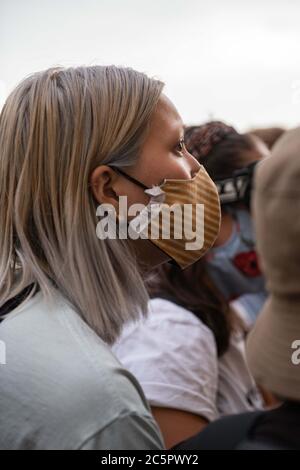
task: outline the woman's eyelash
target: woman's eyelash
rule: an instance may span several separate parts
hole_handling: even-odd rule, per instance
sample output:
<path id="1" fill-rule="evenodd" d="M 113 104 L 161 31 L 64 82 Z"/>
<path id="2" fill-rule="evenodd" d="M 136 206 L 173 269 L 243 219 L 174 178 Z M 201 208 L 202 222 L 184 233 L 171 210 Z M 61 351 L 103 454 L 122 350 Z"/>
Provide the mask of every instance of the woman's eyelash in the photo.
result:
<path id="1" fill-rule="evenodd" d="M 180 140 L 177 145 L 176 148 L 177 152 L 181 153 L 182 155 L 182 151 L 183 152 L 185 148 L 185 144 L 184 139 L 180 139 Z"/>

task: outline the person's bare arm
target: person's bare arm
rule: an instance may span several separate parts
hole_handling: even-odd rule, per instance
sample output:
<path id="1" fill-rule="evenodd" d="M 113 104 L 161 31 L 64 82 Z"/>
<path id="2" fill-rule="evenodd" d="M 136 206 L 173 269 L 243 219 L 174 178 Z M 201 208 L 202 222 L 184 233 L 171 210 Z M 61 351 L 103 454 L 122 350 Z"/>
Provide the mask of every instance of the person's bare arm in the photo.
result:
<path id="1" fill-rule="evenodd" d="M 207 419 L 192 413 L 174 409 L 158 407 L 152 407 L 152 413 L 160 429 L 163 436 L 166 448 L 168 449 L 196 434 L 204 429 L 208 423 Z"/>

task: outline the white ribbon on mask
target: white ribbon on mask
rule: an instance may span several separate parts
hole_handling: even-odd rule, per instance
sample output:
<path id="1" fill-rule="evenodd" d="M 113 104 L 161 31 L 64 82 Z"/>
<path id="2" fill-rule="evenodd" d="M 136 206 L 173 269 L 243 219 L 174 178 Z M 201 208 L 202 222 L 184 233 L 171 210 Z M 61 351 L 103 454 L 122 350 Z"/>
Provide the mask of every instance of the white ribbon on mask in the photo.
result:
<path id="1" fill-rule="evenodd" d="M 161 207 L 165 199 L 165 193 L 160 186 L 153 186 L 153 187 L 145 190 L 145 193 L 151 197 L 148 204 L 135 218 L 130 221 L 130 227 L 137 233 L 142 233 L 148 226 L 153 219 L 157 217 L 161 210 Z"/>

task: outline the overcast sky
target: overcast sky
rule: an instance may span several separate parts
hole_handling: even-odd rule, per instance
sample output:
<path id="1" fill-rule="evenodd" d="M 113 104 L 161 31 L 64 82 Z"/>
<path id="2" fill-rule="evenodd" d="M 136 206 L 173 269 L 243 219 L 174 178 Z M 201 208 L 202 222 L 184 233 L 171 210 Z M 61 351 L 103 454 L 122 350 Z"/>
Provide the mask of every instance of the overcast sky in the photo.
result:
<path id="1" fill-rule="evenodd" d="M 300 0 L 69 0 L 0 0 L 0 98 L 1 102 L 18 81 L 32 72 L 56 65 L 71 65 L 112 64 L 129 66 L 161 79 L 166 83 L 165 93 L 173 100 L 186 123 L 198 123 L 211 118 L 223 119 L 242 130 L 248 127 L 278 124 L 293 126 L 300 124 Z"/>

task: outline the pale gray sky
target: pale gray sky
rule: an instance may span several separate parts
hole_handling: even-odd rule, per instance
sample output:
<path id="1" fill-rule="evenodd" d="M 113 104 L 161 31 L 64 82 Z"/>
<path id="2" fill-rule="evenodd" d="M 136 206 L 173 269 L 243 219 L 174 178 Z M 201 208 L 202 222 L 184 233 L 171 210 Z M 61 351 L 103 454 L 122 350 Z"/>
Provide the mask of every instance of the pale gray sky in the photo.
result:
<path id="1" fill-rule="evenodd" d="M 55 65 L 112 64 L 129 66 L 161 79 L 166 83 L 165 93 L 173 100 L 186 123 L 197 123 L 210 118 L 222 119 L 242 129 L 252 126 L 280 124 L 287 126 L 298 125 L 300 120 L 300 68 L 299 64 L 300 34 L 300 0 L 86 0 L 0 0 L 0 102 L 20 79 L 32 72 Z"/>

